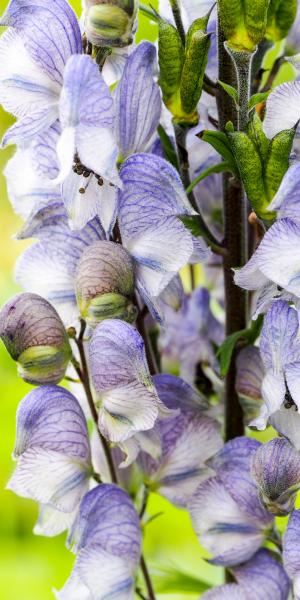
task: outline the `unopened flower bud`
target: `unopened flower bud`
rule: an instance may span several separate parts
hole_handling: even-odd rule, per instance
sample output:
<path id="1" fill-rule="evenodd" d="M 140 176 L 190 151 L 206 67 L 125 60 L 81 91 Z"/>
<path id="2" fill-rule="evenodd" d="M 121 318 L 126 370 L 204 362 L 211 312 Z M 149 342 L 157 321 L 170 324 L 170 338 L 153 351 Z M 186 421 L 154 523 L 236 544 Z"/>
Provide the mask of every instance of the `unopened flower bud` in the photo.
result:
<path id="1" fill-rule="evenodd" d="M 134 0 L 112 0 L 108 1 L 102 0 L 85 0 L 85 30 L 87 38 L 93 45 L 99 47 L 103 46 L 122 47 L 131 44 L 133 39 L 132 34 L 135 22 L 137 10 L 137 2 Z"/>
<path id="2" fill-rule="evenodd" d="M 268 11 L 270 0 L 219 0 L 218 6 L 221 26 L 224 34 L 229 46 L 244 51 L 253 52 L 258 44 L 264 37 L 266 32 Z"/>
<path id="3" fill-rule="evenodd" d="M 267 30 L 267 37 L 274 41 L 278 41 L 286 37 L 293 24 L 297 14 L 298 3 L 297 0 L 270 0 L 268 15 Z"/>
<path id="4" fill-rule="evenodd" d="M 0 336 L 12 358 L 18 363 L 18 372 L 25 381 L 35 385 L 56 384 L 63 378 L 71 355 L 71 349 L 66 331 L 58 314 L 48 301 L 38 295 L 30 293 L 21 293 L 10 300 L 5 304 L 0 313 Z"/>
<path id="5" fill-rule="evenodd" d="M 135 320 L 137 311 L 132 299 L 134 292 L 134 277 L 132 260 L 128 252 L 119 244 L 106 241 L 97 241 L 87 248 L 83 254 L 78 264 L 75 284 L 78 305 L 82 316 L 92 328 L 101 321 L 108 318 L 116 318 L 131 322 Z"/>

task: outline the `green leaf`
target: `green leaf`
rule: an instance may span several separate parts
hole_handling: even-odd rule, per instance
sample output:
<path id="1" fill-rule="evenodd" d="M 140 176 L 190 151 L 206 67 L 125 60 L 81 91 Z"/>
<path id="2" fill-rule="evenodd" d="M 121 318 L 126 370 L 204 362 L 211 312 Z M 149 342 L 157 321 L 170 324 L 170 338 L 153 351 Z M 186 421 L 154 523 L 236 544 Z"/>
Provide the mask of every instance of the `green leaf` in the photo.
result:
<path id="1" fill-rule="evenodd" d="M 238 97 L 238 93 L 237 89 L 230 85 L 225 83 L 220 80 L 218 80 L 219 85 L 223 88 L 223 89 L 233 100 L 237 108 L 239 108 L 239 104 L 238 103 L 239 99 Z"/>
<path id="2" fill-rule="evenodd" d="M 251 326 L 248 328 L 237 331 L 232 334 L 226 338 L 217 351 L 217 355 L 220 359 L 220 373 L 222 377 L 226 376 L 230 366 L 234 349 L 238 341 L 243 338 L 247 345 L 253 344 L 259 335 L 262 326 L 263 320 L 263 316 L 261 315 L 254 321 L 252 321 Z"/>
<path id="3" fill-rule="evenodd" d="M 153 578 L 155 589 L 159 594 L 182 593 L 190 593 L 201 594 L 208 590 L 211 586 L 203 580 L 199 579 L 188 573 L 177 570 L 177 568 L 167 567 L 158 567 L 156 570 L 154 566 L 154 571 Z"/>
<path id="4" fill-rule="evenodd" d="M 165 157 L 179 172 L 179 167 L 177 154 L 175 149 L 170 139 L 163 126 L 160 124 L 157 129 L 158 134 L 163 147 Z"/>
<path id="5" fill-rule="evenodd" d="M 195 186 L 203 180 L 210 175 L 232 170 L 229 163 L 225 162 L 221 162 L 206 169 L 197 176 L 190 184 L 186 190 L 187 195 L 193 190 Z"/>
<path id="6" fill-rule="evenodd" d="M 270 93 L 270 91 L 266 91 L 268 92 L 257 93 L 251 96 L 248 103 L 248 109 L 250 110 L 256 106 L 258 104 L 265 101 L 268 97 Z"/>
<path id="7" fill-rule="evenodd" d="M 159 14 L 151 7 L 146 5 L 142 3 L 139 3 L 139 11 L 145 16 L 154 21 L 159 22 L 160 18 Z"/>
<path id="8" fill-rule="evenodd" d="M 211 145 L 223 158 L 228 164 L 233 173 L 238 174 L 238 169 L 230 145 L 230 143 L 226 134 L 222 132 L 216 131 L 205 130 L 196 135 L 201 139 L 205 141 Z"/>

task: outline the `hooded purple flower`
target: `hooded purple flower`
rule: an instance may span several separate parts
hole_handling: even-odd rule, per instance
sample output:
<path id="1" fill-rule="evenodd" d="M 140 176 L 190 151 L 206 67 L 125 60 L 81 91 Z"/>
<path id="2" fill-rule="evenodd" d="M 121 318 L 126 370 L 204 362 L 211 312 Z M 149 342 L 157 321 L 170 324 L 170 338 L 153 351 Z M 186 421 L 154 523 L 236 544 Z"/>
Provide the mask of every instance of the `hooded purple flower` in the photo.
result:
<path id="1" fill-rule="evenodd" d="M 21 401 L 17 414 L 17 431 L 14 457 L 17 461 L 17 467 L 9 482 L 7 487 L 22 497 L 34 499 L 42 504 L 40 519 L 36 528 L 36 532 L 48 535 L 55 535 L 70 525 L 82 497 L 88 488 L 90 476 L 92 472 L 89 440 L 86 421 L 81 408 L 74 396 L 65 389 L 54 386 L 43 386 L 32 391 Z"/>
<path id="2" fill-rule="evenodd" d="M 300 511 L 295 509 L 290 516 L 283 540 L 283 561 L 285 569 L 293 584 L 293 591 L 295 600 L 299 600 L 300 596 L 300 556 L 299 552 L 300 538 Z"/>
<path id="3" fill-rule="evenodd" d="M 79 514 L 73 527 L 69 538 L 69 542 L 77 556 L 73 570 L 70 577 L 64 586 L 56 595 L 57 600 L 91 600 L 95 598 L 102 600 L 113 598 L 117 600 L 133 600 L 135 575 L 139 563 L 141 548 L 141 534 L 138 516 L 130 499 L 126 492 L 114 485 L 103 484 L 98 486 L 85 495 L 81 504 Z"/>

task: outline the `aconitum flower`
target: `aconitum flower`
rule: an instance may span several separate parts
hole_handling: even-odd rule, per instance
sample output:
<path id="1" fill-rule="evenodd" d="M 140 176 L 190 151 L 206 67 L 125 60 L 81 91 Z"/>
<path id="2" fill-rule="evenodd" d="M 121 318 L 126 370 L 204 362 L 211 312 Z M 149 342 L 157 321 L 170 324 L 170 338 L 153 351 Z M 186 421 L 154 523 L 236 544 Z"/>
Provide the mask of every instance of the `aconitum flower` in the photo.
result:
<path id="1" fill-rule="evenodd" d="M 250 424 L 260 429 L 265 429 L 269 417 L 278 410 L 285 402 L 289 405 L 296 404 L 298 407 L 299 401 L 300 367 L 300 343 L 298 337 L 299 324 L 296 310 L 288 305 L 288 303 L 278 299 L 272 305 L 265 317 L 260 339 L 260 351 L 265 370 L 265 375 L 262 382 L 262 396 L 264 403 L 257 418 Z"/>
<path id="2" fill-rule="evenodd" d="M 123 442 L 137 433 L 152 429 L 160 411 L 166 414 L 170 412 L 160 401 L 151 378 L 146 358 L 144 343 L 142 338 L 136 329 L 131 325 L 118 319 L 107 319 L 97 326 L 92 336 L 89 349 L 91 376 L 97 395 L 97 404 L 99 411 L 99 429 L 106 438 L 113 442 Z"/>
<path id="3" fill-rule="evenodd" d="M 258 417 L 262 403 L 262 393 L 261 391 L 262 383 L 265 373 L 261 355 L 258 347 L 254 346 L 247 346 L 241 349 L 236 359 L 236 371 L 237 369 L 235 388 L 239 395 L 240 401 L 242 405 L 247 425 L 248 423 Z"/>
<path id="4" fill-rule="evenodd" d="M 139 456 L 139 462 L 144 472 L 149 487 L 167 498 L 174 504 L 180 506 L 185 506 L 201 481 L 208 477 L 212 472 L 204 463 L 222 447 L 223 443 L 220 433 L 220 427 L 216 420 L 209 416 L 208 406 L 192 387 L 181 379 L 170 375 L 155 375 L 153 381 L 160 400 L 170 409 L 180 410 L 179 414 L 171 418 L 158 421 L 156 426 L 161 442 L 161 456 L 156 461 L 144 453 Z"/>
<path id="5" fill-rule="evenodd" d="M 3 139 L 3 144 L 30 141 L 41 131 L 48 129 L 58 118 L 59 110 L 59 99 L 62 86 L 65 66 L 69 58 L 74 54 L 80 54 L 82 50 L 81 34 L 75 14 L 66 0 L 56 0 L 50 3 L 46 0 L 32 0 L 32 2 L 20 2 L 16 0 L 11 0 L 5 12 L 0 21 L 0 25 L 9 27 L 1 37 L 0 46 L 1 63 L 0 72 L 0 100 L 4 107 L 18 118 L 17 122 L 7 131 Z"/>
<path id="6" fill-rule="evenodd" d="M 72 354 L 68 337 L 63 324 L 56 310 L 43 298 L 35 294 L 27 293 L 21 293 L 8 301 L 0 311 L 0 336 L 13 359 L 17 361 L 19 374 L 24 380 L 35 385 L 58 383 L 64 376 Z"/>
<path id="7" fill-rule="evenodd" d="M 82 497 L 88 489 L 89 481 L 92 471 L 89 440 L 86 421 L 80 405 L 74 396 L 65 389 L 54 386 L 44 386 L 33 390 L 21 401 L 17 413 L 17 430 L 14 457 L 17 461 L 17 467 L 10 480 L 7 487 L 22 497 L 34 499 L 42 504 L 41 516 L 37 526 L 37 532 L 53 535 L 69 526 Z"/>
<path id="8" fill-rule="evenodd" d="M 224 336 L 224 330 L 222 325 L 214 316 L 210 308 L 210 296 L 209 291 L 205 288 L 199 287 L 188 296 L 184 297 L 181 308 L 177 311 L 172 309 L 172 307 L 167 307 L 164 312 L 165 316 L 163 326 L 160 333 L 159 344 L 162 354 L 163 359 L 172 365 L 173 368 L 178 365 L 180 374 L 187 382 L 193 385 L 196 378 L 197 365 L 202 364 L 211 366 L 213 368 L 217 369 L 217 363 L 215 352 L 214 345 L 220 345 Z"/>
<path id="9" fill-rule="evenodd" d="M 85 495 L 80 506 L 79 514 L 73 527 L 69 538 L 69 542 L 77 556 L 73 570 L 69 579 L 63 588 L 56 595 L 57 600 L 92 600 L 96 598 L 100 600 L 111 598 L 118 600 L 133 600 L 135 575 L 140 557 L 141 547 L 141 534 L 138 516 L 130 499 L 126 492 L 114 485 L 103 484 L 98 486 Z"/>
<path id="10" fill-rule="evenodd" d="M 205 593 L 200 597 L 204 600 L 254 600 L 288 600 L 290 589 L 290 581 L 283 567 L 271 552 L 265 549 L 261 549 L 254 555 L 252 559 L 245 563 L 232 569 L 231 571 L 236 583 L 219 586 Z"/>
<path id="11" fill-rule="evenodd" d="M 99 241 L 94 243 L 85 250 L 78 263 L 75 282 L 77 301 L 82 316 L 90 326 L 95 327 L 97 323 L 107 318 L 119 318 L 130 322 L 134 321 L 137 315 L 137 309 L 133 303 L 134 283 L 133 262 L 127 251 L 119 244 L 107 241 Z"/>
<path id="12" fill-rule="evenodd" d="M 259 445 L 257 441 L 244 438 L 238 438 L 225 445 L 218 458 L 208 462 L 209 466 L 216 470 L 216 475 L 201 483 L 190 500 L 188 506 L 194 528 L 201 544 L 204 548 L 213 554 L 212 563 L 217 565 L 230 566 L 237 565 L 250 559 L 260 547 L 264 539 L 266 531 L 272 526 L 273 517 L 263 506 L 259 497 L 259 491 L 251 476 L 250 471 L 251 456 Z"/>
<path id="13" fill-rule="evenodd" d="M 123 184 L 123 188 L 119 193 L 119 206 L 118 219 L 123 245 L 129 252 L 134 260 L 135 264 L 136 286 L 143 299 L 156 318 L 160 319 L 158 299 L 177 274 L 181 267 L 190 262 L 204 261 L 210 254 L 202 238 L 194 238 L 190 232 L 185 228 L 178 217 L 185 214 L 194 214 L 186 195 L 181 181 L 177 172 L 169 162 L 155 155 L 142 153 L 133 155 L 123 163 L 120 174 Z"/>
<path id="14" fill-rule="evenodd" d="M 264 504 L 271 513 L 279 516 L 288 514 L 293 509 L 297 492 L 300 487 L 300 455 L 290 443 L 284 439 L 274 439 L 269 442 L 259 447 L 252 459 L 251 473 L 260 490 L 260 496 Z"/>
<path id="15" fill-rule="evenodd" d="M 289 518 L 288 524 L 283 539 L 283 559 L 284 567 L 293 584 L 293 591 L 295 600 L 299 600 L 300 596 L 300 558 L 299 551 L 300 529 L 300 510 L 294 510 Z"/>

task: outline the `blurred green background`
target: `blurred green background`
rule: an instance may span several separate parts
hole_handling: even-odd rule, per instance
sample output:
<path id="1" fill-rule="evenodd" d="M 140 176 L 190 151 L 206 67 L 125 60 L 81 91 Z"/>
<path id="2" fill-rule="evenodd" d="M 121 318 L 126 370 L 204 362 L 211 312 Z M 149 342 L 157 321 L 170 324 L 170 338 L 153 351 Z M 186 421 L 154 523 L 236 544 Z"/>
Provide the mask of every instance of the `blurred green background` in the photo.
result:
<path id="1" fill-rule="evenodd" d="M 49 600 L 53 598 L 52 588 L 59 589 L 68 577 L 74 557 L 64 546 L 64 535 L 54 538 L 45 538 L 32 535 L 32 529 L 37 517 L 37 507 L 35 503 L 20 498 L 4 488 L 13 469 L 12 453 L 15 433 L 15 415 L 18 404 L 31 387 L 18 378 L 15 363 L 10 359 L 1 342 L 0 349 L 0 387 L 1 391 L 0 412 L 1 428 L 0 445 L 0 596 L 1 600 Z M 149 502 L 149 513 L 154 514 L 162 510 L 162 515 L 147 526 L 145 537 L 145 553 L 153 565 L 163 567 L 173 567 L 180 566 L 181 570 L 214 583 L 220 583 L 222 576 L 221 570 L 208 566 L 202 559 L 203 553 L 192 530 L 187 514 L 182 511 L 172 508 L 170 504 L 154 495 Z M 22 223 L 14 214 L 8 200 L 3 170 L 8 159 L 15 151 L 11 147 L 0 152 L 0 196 L 1 208 L 0 231 L 1 240 L 0 271 L 0 299 L 1 305 L 19 290 L 13 279 L 13 268 L 15 260 L 27 243 L 11 239 Z M 156 39 L 156 25 L 150 24 L 146 17 L 140 17 L 138 39 Z M 195 588 L 191 581 L 187 581 L 178 595 L 159 594 L 158 598 L 182 600 L 198 598 L 200 593 L 190 592 L 187 588 Z M 0 134 L 1 138 L 12 119 L 0 109 Z M 73 0 L 71 3 L 79 15 L 81 4 L 80 0 Z M 1 14 L 7 3 L 0 0 Z"/>

